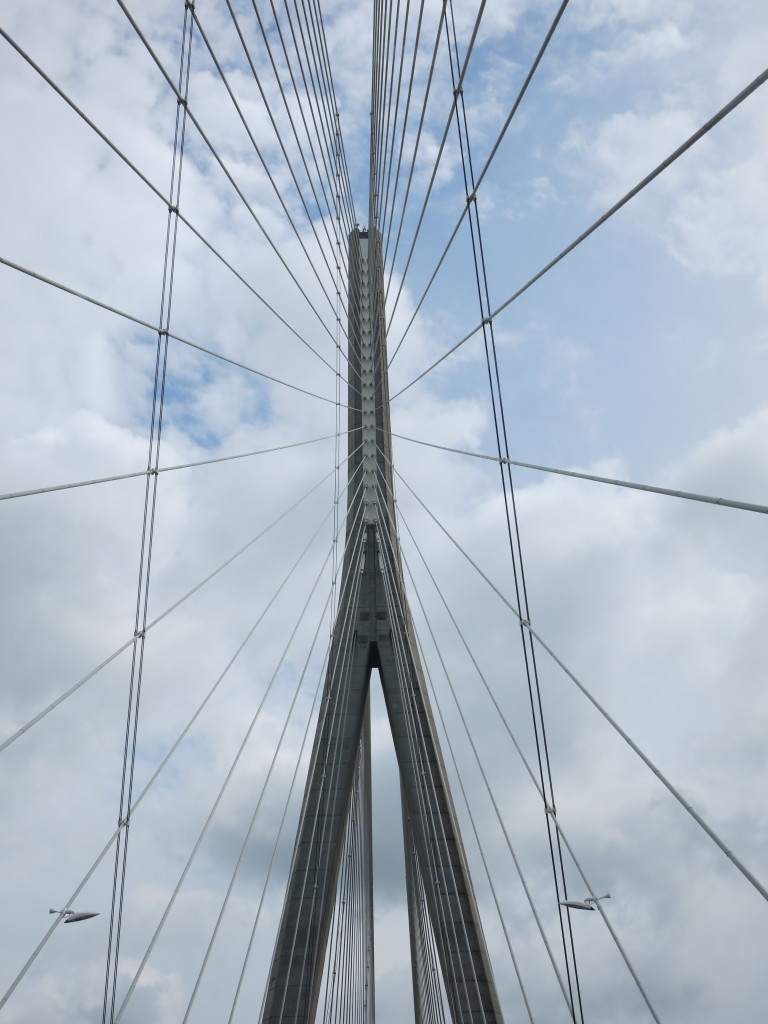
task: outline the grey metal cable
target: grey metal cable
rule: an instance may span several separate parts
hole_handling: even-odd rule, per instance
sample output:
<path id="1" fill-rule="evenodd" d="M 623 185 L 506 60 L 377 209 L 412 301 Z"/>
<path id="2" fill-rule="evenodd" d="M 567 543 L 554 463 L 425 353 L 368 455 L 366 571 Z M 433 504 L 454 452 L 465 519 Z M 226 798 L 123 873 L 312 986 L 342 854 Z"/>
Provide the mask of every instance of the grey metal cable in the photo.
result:
<path id="1" fill-rule="evenodd" d="M 534 1024 L 534 1019 L 516 956 L 514 952 L 506 923 L 504 919 L 496 890 L 474 817 L 442 711 L 421 644 L 419 644 L 434 706 L 437 710 L 444 737 L 449 751 L 472 829 L 501 925 L 529 1019 Z M 407 559 L 403 556 L 404 563 L 436 651 L 463 724 L 487 787 L 490 793 L 490 788 L 482 766 L 452 681 L 424 606 Z M 513 859 L 527 894 L 528 890 L 523 879 L 517 859 L 513 852 Z M 562 988 L 562 982 L 553 959 L 552 961 Z M 570 1003 L 566 994 L 566 1002 L 570 1012 Z"/>
<path id="2" fill-rule="evenodd" d="M 454 88 L 452 101 L 426 192 L 404 268 L 400 276 L 400 281 L 397 293 L 391 308 L 388 328 L 391 326 L 417 242 L 444 150 L 453 117 L 462 88 L 484 12 L 487 0 L 481 0 L 470 40 L 458 80 Z"/>
<path id="3" fill-rule="evenodd" d="M 404 562 L 425 621 L 431 636 L 472 750 L 527 899 L 571 1016 L 573 1012 L 570 999 L 545 932 L 530 890 L 510 838 L 474 740 L 471 734 L 445 662 L 441 653 L 422 598 L 407 558 L 403 555 Z M 422 551 L 401 510 L 399 514 L 438 594 L 506 730 L 512 739 L 518 753 L 522 754 L 522 750 L 487 681 L 434 576 Z M 440 718 L 443 722 L 442 710 L 433 688 L 433 694 Z M 526 767 L 533 781 L 537 781 L 534 773 L 527 763 L 527 759 L 523 758 Z M 453 751 L 444 721 L 443 730 L 453 757 Z M 457 774 L 463 789 L 458 767 L 454 758 Z M 502 919 L 502 926 L 506 934 L 506 925 Z M 537 787 L 540 796 L 542 791 Z"/>
<path id="4" fill-rule="evenodd" d="M 572 242 L 499 306 L 486 318 L 478 324 L 437 360 L 408 384 L 390 398 L 391 402 L 419 381 L 440 364 L 480 330 L 486 322 L 491 321 L 559 263 L 689 149 L 768 80 L 768 69 L 766 69 L 724 106 L 656 167 Z"/>
<path id="5" fill-rule="evenodd" d="M 266 777 L 263 783 L 232 874 L 228 887 L 223 900 L 181 1024 L 186 1024 L 193 1006 L 225 913 L 251 837 L 268 786 L 304 681 L 306 669 L 330 604 L 330 592 L 320 615 L 304 670 L 300 675 L 273 754 Z M 273 676 L 273 682 L 286 656 L 331 555 L 329 550 L 292 632 Z"/>
<path id="6" fill-rule="evenodd" d="M 285 510 L 265 528 L 221 564 L 212 572 L 154 619 L 147 624 L 143 632 L 147 633 L 198 591 L 251 547 L 323 484 L 333 474 L 332 470 L 315 484 L 300 498 Z M 136 637 L 132 637 L 128 640 L 66 691 L 40 711 L 0 744 L 0 753 L 8 747 L 66 699 L 74 693 L 134 643 Z"/>
<path id="7" fill-rule="evenodd" d="M 241 27 L 230 0 L 225 1 L 248 64 L 261 96 L 274 131 L 275 136 L 303 207 L 309 224 L 322 252 L 323 246 L 317 233 L 312 216 L 279 127 Z M 316 209 L 320 215 L 320 222 L 335 259 L 337 254 L 330 236 L 325 217 L 300 144 L 279 76 L 268 41 L 265 36 L 266 48 L 283 100 L 299 151 Z"/>
<path id="8" fill-rule="evenodd" d="M 238 184 L 228 167 L 207 135 L 190 107 L 186 105 L 187 118 L 192 122 L 225 176 L 230 183 L 253 220 L 259 228 L 267 242 L 314 314 L 323 330 L 333 339 L 333 334 L 294 273 Z M 150 55 L 179 102 L 183 101 L 172 79 L 123 0 L 115 0 Z"/>
<path id="9" fill-rule="evenodd" d="M 200 23 L 196 8 L 193 8 L 193 18 L 206 47 L 255 152 L 258 157 L 275 195 L 283 211 L 327 301 L 332 311 L 334 310 L 334 303 L 318 272 L 314 261 L 309 254 L 278 186 L 239 103 L 233 91 L 228 78 L 211 44 Z M 330 275 L 331 269 L 321 245 L 320 252 Z M 310 217 L 309 224 L 315 230 Z M 318 236 L 315 231 L 315 237 L 320 245 Z"/>
<path id="10" fill-rule="evenodd" d="M 231 765 L 187 861 L 144 955 L 124 997 L 115 1018 L 115 1024 L 119 1022 L 141 976 L 199 849 L 256 725 L 267 698 L 277 678 L 278 673 L 287 652 L 286 648 L 253 716 Z M 305 556 L 331 513 L 328 511 L 293 565 L 288 576 L 275 594 L 277 595 Z M 306 604 L 301 613 L 300 620 L 306 609 Z"/>
<path id="11" fill-rule="evenodd" d="M 390 264 L 390 270 L 385 291 L 385 299 L 388 293 L 394 270 L 394 266 L 399 245 L 416 162 L 416 158 L 421 137 L 439 46 L 445 12 L 445 4 L 442 4 L 433 50 L 416 137 L 411 157 L 406 189 L 401 209 L 397 234 Z M 385 265 L 388 253 L 385 251 L 383 255 Z"/>
<path id="12" fill-rule="evenodd" d="M 21 491 L 0 494 L 0 501 L 42 494 L 147 476 L 151 474 L 168 472 L 222 463 L 304 446 L 335 438 L 337 434 L 329 434 L 318 438 L 242 453 L 209 459 L 116 475 L 66 483 Z"/>
<path id="13" fill-rule="evenodd" d="M 413 91 L 413 86 L 425 4 L 425 0 L 420 0 L 419 12 L 416 27 L 410 73 L 408 77 L 408 87 L 398 152 L 398 158 L 395 173 L 395 183 L 393 191 L 391 205 L 387 197 L 386 204 L 389 210 L 388 223 L 382 235 L 384 241 L 383 250 L 383 262 L 386 264 L 394 212 L 400 180 L 400 173 Z"/>
<path id="14" fill-rule="evenodd" d="M 563 0 L 553 20 L 513 104 L 509 114 L 483 167 L 475 182 L 473 193 L 475 197 L 488 170 L 515 115 L 570 0 Z M 433 272 L 388 363 L 393 361 L 413 323 L 435 279 L 469 209 L 469 202 L 466 202 Z"/>
<path id="15" fill-rule="evenodd" d="M 282 814 L 266 873 L 258 906 L 235 992 L 227 1024 L 232 1024 L 247 966 L 249 960 L 265 897 L 291 801 L 310 730 L 321 689 L 329 652 L 327 651 L 315 690 L 313 702 L 308 717 L 287 796 L 283 806 Z M 302 672 L 306 672 L 309 661 L 309 654 Z"/>
<path id="16" fill-rule="evenodd" d="M 157 324 L 151 323 L 91 296 L 12 261 L 0 255 L 0 264 L 73 296 L 130 321 L 153 332 L 162 334 L 185 345 L 229 364 L 286 387 L 331 404 L 333 400 L 304 389 L 258 370 L 165 329 L 159 329 Z M 282 321 L 306 346 L 335 372 L 334 367 L 321 356 L 297 333 L 286 322 Z"/>
<path id="17" fill-rule="evenodd" d="M 414 443 L 458 454 L 513 466 L 595 482 L 711 504 L 759 513 L 768 514 L 768 505 L 744 502 L 733 499 L 712 496 L 676 489 L 664 488 L 659 486 L 600 476 L 556 468 L 460 449 L 425 441 L 392 432 L 392 436 Z"/>
<path id="18" fill-rule="evenodd" d="M 532 626 L 499 590 L 418 496 L 399 472 L 395 470 L 398 476 L 420 504 L 461 553 L 515 616 L 521 624 L 568 676 L 606 720 L 618 733 L 710 838 L 760 894 L 768 902 L 768 890 L 725 844 L 675 787 L 594 697 L 585 686 L 555 653 Z"/>
<path id="19" fill-rule="evenodd" d="M 122 151 L 84 112 L 63 90 L 0 25 L 0 34 L 37 73 L 139 178 L 166 206 L 167 200 L 161 189 L 154 185 Z M 272 306 L 226 259 L 215 247 L 186 217 L 177 207 L 174 212 L 179 220 L 211 251 L 213 255 L 249 289 L 256 298 L 307 347 L 333 371 L 333 368 Z M 53 283 L 47 279 L 0 257 L 0 261 L 7 265 L 48 283 Z M 96 302 L 96 304 L 113 312 L 119 312 L 108 305 Z M 145 327 L 144 322 L 126 314 L 119 314 L 124 315 Z M 83 297 L 80 293 L 64 288 L 71 293 Z M 158 329 L 153 325 L 152 330 Z"/>

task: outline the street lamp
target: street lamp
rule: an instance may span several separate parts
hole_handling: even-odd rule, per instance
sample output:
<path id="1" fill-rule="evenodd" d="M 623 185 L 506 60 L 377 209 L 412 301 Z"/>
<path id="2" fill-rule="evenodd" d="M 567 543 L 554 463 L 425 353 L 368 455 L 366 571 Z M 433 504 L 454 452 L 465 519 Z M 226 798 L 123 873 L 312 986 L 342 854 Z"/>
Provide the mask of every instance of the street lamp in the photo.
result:
<path id="1" fill-rule="evenodd" d="M 574 900 L 568 900 L 560 901 L 560 905 L 573 909 L 577 909 L 594 911 L 598 902 L 604 899 L 610 898 L 610 892 L 600 897 L 593 896 L 587 897 L 582 901 Z"/>
<path id="2" fill-rule="evenodd" d="M 65 924 L 73 923 L 89 919 L 98 916 L 98 912 L 78 912 L 71 909 L 60 910 L 50 909 L 48 913 L 63 915 Z"/>

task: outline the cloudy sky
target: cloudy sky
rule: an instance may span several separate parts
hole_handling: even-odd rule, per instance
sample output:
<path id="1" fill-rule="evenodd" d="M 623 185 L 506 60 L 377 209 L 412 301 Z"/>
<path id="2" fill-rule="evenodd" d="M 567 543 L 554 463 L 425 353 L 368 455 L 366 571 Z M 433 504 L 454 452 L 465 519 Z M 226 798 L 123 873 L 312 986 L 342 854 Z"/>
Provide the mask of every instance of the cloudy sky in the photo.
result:
<path id="1" fill-rule="evenodd" d="M 289 712 L 293 707 L 190 1021 L 228 1018 L 323 665 L 330 627 L 335 444 L 325 442 L 160 475 L 148 612 L 155 619 L 318 485 L 293 511 L 147 635 L 134 793 L 140 793 L 214 684 L 227 673 L 132 819 L 118 1002 L 133 979 L 257 709 L 266 700 L 210 827 L 121 1020 L 180 1022 Z M 761 88 L 650 186 L 495 319 L 510 454 L 517 460 L 768 504 L 768 261 L 768 93 Z M 762 882 L 768 883 L 765 516 L 520 470 L 515 479 L 532 621 L 541 636 Z M 196 11 L 301 237 L 297 240 L 200 36 L 193 45 L 188 105 L 248 202 L 248 211 L 193 125 L 187 131 L 179 210 L 249 285 L 249 289 L 184 225 L 179 226 L 170 331 L 311 394 L 300 393 L 171 340 L 160 466 L 173 466 L 321 438 L 336 430 L 334 283 L 323 262 L 225 4 L 202 1 Z M 751 0 L 572 0 L 477 195 L 492 308 L 497 308 L 766 67 L 768 12 Z M 612 893 L 604 908 L 662 1021 L 755 1023 L 764 1019 L 768 906 L 548 657 L 538 660 L 559 818 L 595 893 Z M 514 594 L 497 469 L 494 464 L 395 440 L 402 542 L 423 654 L 536 1020 L 565 1021 L 568 1015 L 451 693 L 456 691 L 548 936 L 555 945 L 557 921 L 541 803 L 446 610 L 447 605 L 527 756 L 533 745 L 516 620 L 419 504 L 407 484 L 505 595 Z M 155 325 L 159 318 L 167 212 L 164 204 L 4 38 L 0 43 L 2 258 Z M 2 264 L 2 493 L 143 471 L 146 465 L 157 333 L 34 279 Z M 2 501 L 3 741 L 127 642 L 133 633 L 145 483 L 138 478 Z M 131 651 L 127 650 L 3 751 L 1 990 L 6 991 L 109 840 L 116 825 Z M 0 26 L 164 195 L 170 179 L 176 99 L 118 5 L 4 2 Z M 76 902 L 101 917 L 55 931 L 0 1013 L 9 1023 L 100 1021 L 113 862 L 108 852 Z M 409 268 L 401 277 L 453 97 L 445 46 L 440 47 L 391 289 L 391 352 L 399 342 L 465 203 L 458 142 L 451 131 Z M 484 14 L 464 88 L 473 161 L 483 167 L 559 4 L 498 0 Z M 482 342 L 478 335 L 392 402 L 392 430 L 407 437 L 492 454 L 495 444 Z M 397 771 L 375 693 L 377 1008 L 381 1024 L 408 1019 L 410 995 L 399 854 Z M 323 11 L 357 219 L 367 222 L 372 5 L 329 1 Z M 481 320 L 465 223 L 389 371 L 392 394 L 401 391 Z M 572 916 L 586 1020 L 640 1023 L 652 1018 L 598 914 Z M 306 756 L 305 746 L 234 1019 L 257 1015 L 279 912 Z M 451 755 L 445 751 L 505 1014 L 512 1021 L 525 1012 Z M 140 0 L 129 8 L 169 74 L 178 75 L 183 3 Z M 233 3 L 271 104 L 282 109 L 251 3 Z M 439 11 L 426 3 L 412 99 L 420 113 Z M 455 4 L 460 52 L 471 38 L 477 3 Z M 565 859 L 570 893 L 587 895 L 574 864 Z M 277 46 L 271 7 L 258 3 L 269 37 Z M 404 151 L 410 160 L 418 117 L 412 111 Z"/>

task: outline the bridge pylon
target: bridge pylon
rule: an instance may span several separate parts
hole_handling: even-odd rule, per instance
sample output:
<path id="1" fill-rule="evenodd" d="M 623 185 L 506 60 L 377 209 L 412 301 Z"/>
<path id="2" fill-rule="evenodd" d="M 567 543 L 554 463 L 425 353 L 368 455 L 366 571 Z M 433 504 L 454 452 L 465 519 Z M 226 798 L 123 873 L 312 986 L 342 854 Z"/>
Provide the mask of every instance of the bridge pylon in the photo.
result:
<path id="1" fill-rule="evenodd" d="M 369 683 L 374 667 L 380 677 L 400 772 L 415 1021 L 443 1020 L 443 991 L 454 1024 L 501 1024 L 502 1018 L 465 855 L 418 652 L 404 587 L 394 508 L 381 246 L 379 231 L 354 231 L 349 236 L 348 426 L 348 508 L 343 569 L 326 679 L 284 904 L 264 1002 L 263 1024 L 311 1024 L 315 1021 L 346 838 L 353 818 L 363 849 L 356 927 L 362 929 L 365 964 L 355 969 L 354 1018 L 372 1024 L 374 1018 Z"/>

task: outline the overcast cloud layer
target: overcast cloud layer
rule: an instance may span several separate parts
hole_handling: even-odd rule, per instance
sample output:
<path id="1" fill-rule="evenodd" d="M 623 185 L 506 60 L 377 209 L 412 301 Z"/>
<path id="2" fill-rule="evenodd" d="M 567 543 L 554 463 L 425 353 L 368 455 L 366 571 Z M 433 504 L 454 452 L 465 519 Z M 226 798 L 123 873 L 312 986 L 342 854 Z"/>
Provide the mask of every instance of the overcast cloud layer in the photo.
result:
<path id="1" fill-rule="evenodd" d="M 302 684 L 191 1021 L 227 1019 L 313 701 L 329 636 L 334 442 L 161 475 L 148 615 L 158 616 L 319 482 L 318 488 L 262 540 L 153 629 L 147 640 L 135 787 L 140 792 L 318 529 L 317 537 L 132 821 L 120 993 L 131 981 L 258 705 L 279 665 L 261 717 L 122 1021 L 178 1024 L 182 1016 L 297 685 Z M 507 428 L 514 459 L 768 505 L 768 261 L 768 93 L 762 88 L 582 246 L 495 320 Z M 768 698 L 765 683 L 768 576 L 765 516 L 520 470 L 514 477 L 533 626 L 762 883 L 768 885 Z M 768 11 L 751 1 L 573 0 L 478 194 L 492 306 L 496 308 L 765 68 Z M 539 663 L 559 820 L 620 938 L 662 1021 L 755 1024 L 765 1019 L 768 906 L 543 651 Z M 412 496 L 407 483 L 510 601 L 514 592 L 496 466 L 395 439 L 401 533 L 412 604 L 426 665 L 537 1021 L 569 1019 L 453 698 L 453 685 L 551 942 L 557 944 L 557 918 L 541 803 L 445 608 L 450 610 L 527 757 L 534 749 L 516 620 Z M 2 257 L 154 324 L 158 318 L 167 209 L 5 41 L 0 41 Z M 3 353 L 1 413 L 2 493 L 140 471 L 145 467 L 157 334 L 0 265 Z M 2 501 L 2 741 L 132 637 L 145 482 L 140 478 Z M 2 766 L 0 989 L 4 993 L 116 828 L 130 651 L 124 652 L 0 755 Z M 176 465 L 317 438 L 335 432 L 334 375 L 182 225 L 179 233 L 171 331 L 328 400 L 289 390 L 172 341 L 161 464 Z M 188 103 L 331 331 L 323 329 L 193 128 L 188 129 L 180 207 L 189 220 L 323 357 L 334 364 L 334 317 L 199 39 L 194 50 Z M 176 101 L 117 5 L 5 2 L 0 24 L 163 193 L 169 184 Z M 108 853 L 76 903 L 101 915 L 82 925 L 58 928 L 0 1015 L 11 1024 L 100 1021 L 112 874 Z M 488 4 L 464 89 L 475 168 L 482 167 L 558 5 L 511 0 Z M 375 700 L 377 1020 L 390 1024 L 411 1018 L 396 769 L 381 701 Z M 495 446 L 480 335 L 391 404 L 396 434 L 490 454 Z M 350 0 L 322 6 L 358 217 L 366 224 L 371 5 Z M 394 395 L 480 321 L 466 224 L 389 371 Z M 598 914 L 572 915 L 586 1020 L 643 1023 L 651 1017 Z M 224 5 L 198 1 L 197 11 L 311 255 L 318 251 Z M 451 134 L 390 332 L 394 351 L 465 202 L 458 146 Z M 300 770 L 234 1020 L 255 1019 L 270 959 L 303 779 Z M 506 1019 L 525 1012 L 447 741 L 445 751 Z M 441 48 L 396 269 L 402 270 L 451 102 L 450 71 Z M 141 0 L 130 8 L 166 67 L 177 74 L 183 3 Z M 413 91 L 421 103 L 440 4 L 430 0 Z M 276 101 L 249 4 L 235 4 Z M 477 4 L 456 4 L 460 48 L 470 40 Z M 574 864 L 565 860 L 570 894 L 587 895 Z M 318 573 L 321 577 L 293 642 L 285 647 Z"/>

